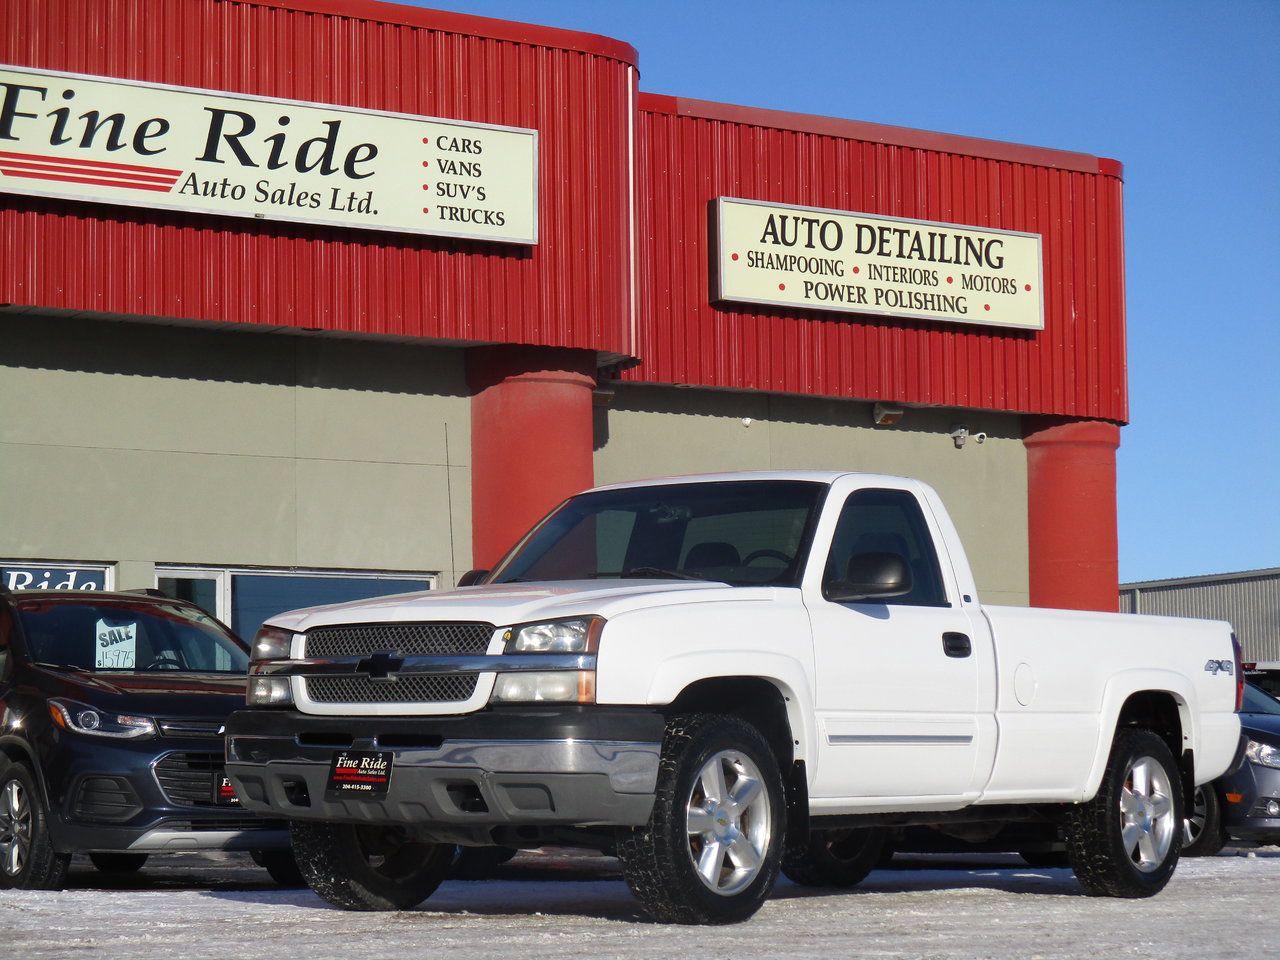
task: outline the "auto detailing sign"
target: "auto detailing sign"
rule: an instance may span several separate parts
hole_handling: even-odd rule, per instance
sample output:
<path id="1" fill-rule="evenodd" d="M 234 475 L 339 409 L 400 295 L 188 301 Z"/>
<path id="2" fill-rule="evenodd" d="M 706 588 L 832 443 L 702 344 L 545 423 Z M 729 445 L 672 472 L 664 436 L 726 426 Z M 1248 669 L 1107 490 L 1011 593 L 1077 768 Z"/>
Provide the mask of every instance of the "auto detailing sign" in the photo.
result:
<path id="1" fill-rule="evenodd" d="M 1041 239 L 1039 235 L 729 198 L 718 199 L 718 300 L 1038 330 L 1043 329 Z"/>
<path id="2" fill-rule="evenodd" d="M 385 112 L 0 66 L 0 192 L 255 218 L 527 244 L 537 242 L 537 132 Z"/>

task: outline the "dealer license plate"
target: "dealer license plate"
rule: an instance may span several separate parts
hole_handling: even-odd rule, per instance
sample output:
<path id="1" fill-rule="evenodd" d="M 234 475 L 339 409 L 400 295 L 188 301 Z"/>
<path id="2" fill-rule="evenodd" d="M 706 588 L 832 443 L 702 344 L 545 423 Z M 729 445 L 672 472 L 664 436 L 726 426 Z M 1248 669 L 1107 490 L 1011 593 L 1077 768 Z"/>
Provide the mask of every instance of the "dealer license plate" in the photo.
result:
<path id="1" fill-rule="evenodd" d="M 326 787 L 326 799 L 381 799 L 387 795 L 393 766 L 393 754 L 388 752 L 338 751 L 333 755 Z"/>

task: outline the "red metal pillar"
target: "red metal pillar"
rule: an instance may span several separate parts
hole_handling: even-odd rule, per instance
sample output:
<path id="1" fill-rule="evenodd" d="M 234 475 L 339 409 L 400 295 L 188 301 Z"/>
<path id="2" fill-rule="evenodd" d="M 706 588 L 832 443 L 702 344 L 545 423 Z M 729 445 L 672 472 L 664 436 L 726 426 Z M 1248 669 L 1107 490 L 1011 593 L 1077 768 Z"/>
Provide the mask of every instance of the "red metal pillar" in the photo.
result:
<path id="1" fill-rule="evenodd" d="M 535 522 L 565 498 L 594 485 L 592 393 L 596 384 L 595 353 L 586 350 L 516 346 L 470 348 L 467 355 L 468 383 L 472 390 L 472 494 L 473 566 L 489 569 Z"/>
<path id="2" fill-rule="evenodd" d="M 1116 451 L 1119 445 L 1119 426 L 1109 422 L 1042 417 L 1027 418 L 1024 441 L 1028 458 L 1030 601 L 1033 606 L 1113 611 L 1118 610 L 1118 549 L 1116 493 Z"/>

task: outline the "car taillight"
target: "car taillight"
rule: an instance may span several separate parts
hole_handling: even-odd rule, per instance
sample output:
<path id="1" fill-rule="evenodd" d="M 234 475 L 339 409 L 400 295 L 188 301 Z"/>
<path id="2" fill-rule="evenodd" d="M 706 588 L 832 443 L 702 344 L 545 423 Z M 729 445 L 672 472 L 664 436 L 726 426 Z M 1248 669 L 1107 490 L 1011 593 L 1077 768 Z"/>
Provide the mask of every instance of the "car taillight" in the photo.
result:
<path id="1" fill-rule="evenodd" d="M 1235 709 L 1237 713 L 1241 711 L 1243 704 L 1245 685 L 1244 668 L 1241 644 L 1233 631 L 1231 638 L 1233 646 L 1236 686 L 1236 702 Z"/>

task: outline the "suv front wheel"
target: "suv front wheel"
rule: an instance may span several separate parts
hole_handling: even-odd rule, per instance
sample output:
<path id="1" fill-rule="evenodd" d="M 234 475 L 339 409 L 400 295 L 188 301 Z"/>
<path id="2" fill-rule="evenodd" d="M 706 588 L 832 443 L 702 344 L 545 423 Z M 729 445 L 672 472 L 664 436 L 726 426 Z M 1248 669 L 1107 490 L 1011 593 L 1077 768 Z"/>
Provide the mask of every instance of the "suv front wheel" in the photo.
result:
<path id="1" fill-rule="evenodd" d="M 64 887 L 71 857 L 56 852 L 49 836 L 47 816 L 37 782 L 30 768 L 23 763 L 8 764 L 0 775 L 0 888 L 39 890 L 59 890 Z"/>

